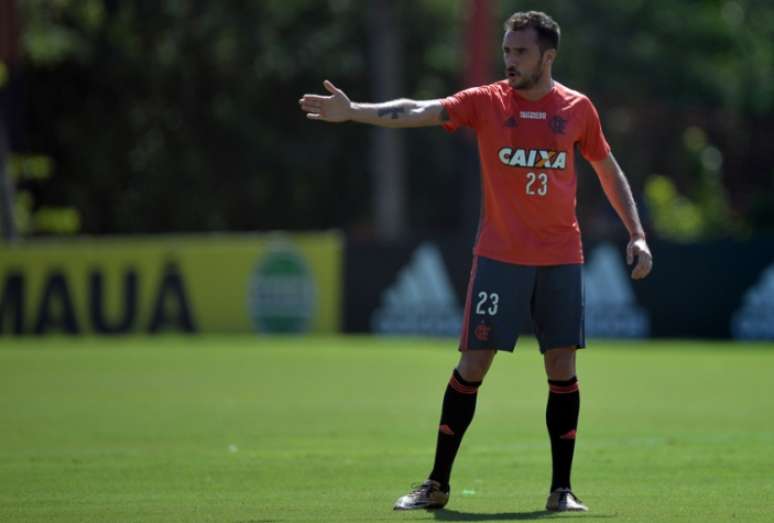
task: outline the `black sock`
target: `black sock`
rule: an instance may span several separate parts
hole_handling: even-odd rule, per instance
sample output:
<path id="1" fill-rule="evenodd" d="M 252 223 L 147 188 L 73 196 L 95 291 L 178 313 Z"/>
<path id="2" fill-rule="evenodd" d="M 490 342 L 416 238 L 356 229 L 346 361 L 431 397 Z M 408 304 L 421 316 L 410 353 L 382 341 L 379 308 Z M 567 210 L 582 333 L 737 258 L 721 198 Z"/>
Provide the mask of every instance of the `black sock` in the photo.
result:
<path id="1" fill-rule="evenodd" d="M 573 377 L 569 380 L 548 380 L 549 386 L 549 394 L 546 412 L 546 422 L 550 438 L 553 463 L 551 491 L 557 488 L 571 488 L 570 478 L 580 403 L 579 391 L 577 378 Z"/>
<path id="2" fill-rule="evenodd" d="M 429 478 L 440 483 L 444 491 L 449 491 L 449 481 L 452 465 L 465 432 L 474 415 L 478 387 L 482 382 L 471 382 L 464 380 L 455 368 L 448 385 L 444 397 L 437 441 L 437 445 L 434 466 Z"/>

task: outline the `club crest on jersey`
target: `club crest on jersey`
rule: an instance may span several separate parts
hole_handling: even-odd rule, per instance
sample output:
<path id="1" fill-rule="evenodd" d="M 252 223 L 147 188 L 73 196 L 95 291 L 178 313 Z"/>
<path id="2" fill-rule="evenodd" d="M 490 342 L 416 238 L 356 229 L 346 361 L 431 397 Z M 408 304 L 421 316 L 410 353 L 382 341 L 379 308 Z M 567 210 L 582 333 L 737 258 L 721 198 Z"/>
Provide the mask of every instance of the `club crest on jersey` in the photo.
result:
<path id="1" fill-rule="evenodd" d="M 549 126 L 552 131 L 556 134 L 564 134 L 567 124 L 567 120 L 559 116 L 553 116 L 549 121 Z"/>
<path id="2" fill-rule="evenodd" d="M 566 166 L 566 152 L 562 151 L 514 148 L 508 147 L 503 147 L 498 152 L 498 157 L 503 164 L 513 167 L 522 167 L 552 169 L 564 169 Z"/>

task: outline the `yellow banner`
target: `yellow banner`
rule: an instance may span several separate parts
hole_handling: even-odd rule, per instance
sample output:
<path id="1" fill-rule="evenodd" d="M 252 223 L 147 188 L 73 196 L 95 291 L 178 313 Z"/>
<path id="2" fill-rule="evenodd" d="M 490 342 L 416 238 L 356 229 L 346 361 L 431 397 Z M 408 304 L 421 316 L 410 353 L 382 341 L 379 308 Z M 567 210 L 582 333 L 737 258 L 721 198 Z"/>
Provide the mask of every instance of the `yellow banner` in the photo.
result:
<path id="1" fill-rule="evenodd" d="M 337 233 L 296 234 L 180 236 L 32 241 L 0 247 L 0 334 L 93 333 L 221 332 L 336 332 L 340 329 L 341 301 L 342 240 Z"/>

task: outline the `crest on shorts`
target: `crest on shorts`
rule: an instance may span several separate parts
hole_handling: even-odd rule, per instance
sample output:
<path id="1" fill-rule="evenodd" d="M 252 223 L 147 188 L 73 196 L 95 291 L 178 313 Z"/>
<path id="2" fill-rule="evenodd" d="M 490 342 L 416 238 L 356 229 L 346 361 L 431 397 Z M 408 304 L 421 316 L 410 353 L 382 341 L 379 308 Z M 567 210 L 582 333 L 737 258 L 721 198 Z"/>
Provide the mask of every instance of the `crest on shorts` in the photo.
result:
<path id="1" fill-rule="evenodd" d="M 557 115 L 552 117 L 548 121 L 549 126 L 552 131 L 556 134 L 564 134 L 566 129 L 567 120 Z"/>
<path id="2" fill-rule="evenodd" d="M 480 341 L 489 341 L 490 334 L 492 327 L 482 323 L 477 325 L 474 331 L 475 337 Z"/>

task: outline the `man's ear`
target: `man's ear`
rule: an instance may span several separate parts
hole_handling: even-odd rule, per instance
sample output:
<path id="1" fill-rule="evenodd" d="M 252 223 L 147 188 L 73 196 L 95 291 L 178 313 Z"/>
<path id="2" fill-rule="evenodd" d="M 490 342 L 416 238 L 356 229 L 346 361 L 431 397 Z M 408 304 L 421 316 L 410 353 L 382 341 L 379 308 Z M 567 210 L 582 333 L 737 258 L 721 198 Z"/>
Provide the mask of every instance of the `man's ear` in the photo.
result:
<path id="1" fill-rule="evenodd" d="M 555 49 L 547 49 L 543 54 L 543 66 L 547 65 L 552 64 L 556 57 L 557 53 Z"/>

